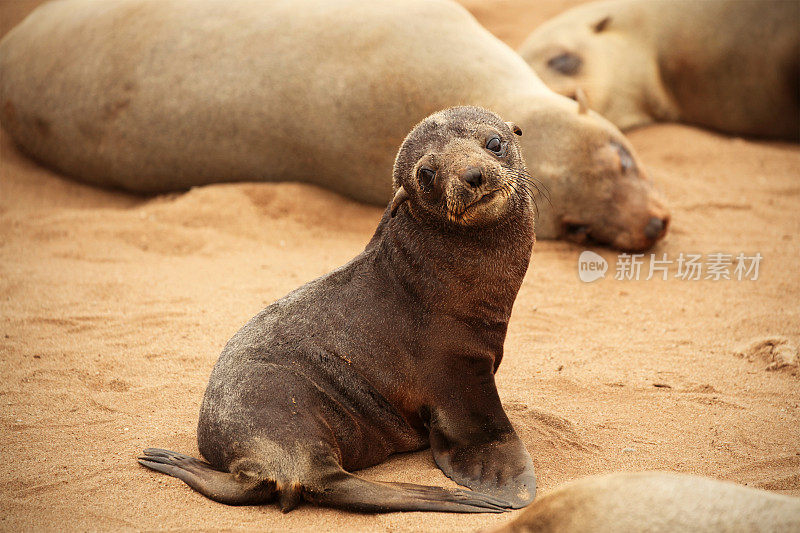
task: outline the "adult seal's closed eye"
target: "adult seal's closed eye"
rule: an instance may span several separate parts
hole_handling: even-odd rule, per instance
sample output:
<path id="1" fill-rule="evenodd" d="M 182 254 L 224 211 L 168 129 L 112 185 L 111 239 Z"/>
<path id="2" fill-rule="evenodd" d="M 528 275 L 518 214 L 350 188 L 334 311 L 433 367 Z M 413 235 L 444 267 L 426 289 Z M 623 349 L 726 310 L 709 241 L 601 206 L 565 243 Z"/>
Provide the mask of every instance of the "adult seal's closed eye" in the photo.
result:
<path id="1" fill-rule="evenodd" d="M 123 0 L 63 0 L 42 5 L 0 42 L 0 122 L 25 151 L 64 173 L 87 182 L 139 192 L 173 191 L 219 181 L 303 181 L 317 184 L 361 201 L 385 205 L 392 195 L 391 184 L 384 178 L 404 137 L 419 120 L 438 110 L 462 104 L 477 105 L 514 118 L 527 135 L 520 140 L 532 174 L 546 186 L 551 200 L 538 202 L 537 238 L 594 241 L 627 250 L 647 249 L 666 234 L 669 213 L 632 146 L 613 125 L 593 112 L 579 113 L 577 103 L 548 89 L 518 55 L 481 26 L 464 8 L 450 0 Z"/>
<path id="2" fill-rule="evenodd" d="M 617 0 L 583 5 L 572 9 L 536 28 L 518 51 L 550 88 L 561 94 L 572 96 L 583 90 L 589 106 L 623 129 L 660 121 L 679 121 L 734 134 L 800 140 L 800 2 L 789 0 Z"/>
<path id="3" fill-rule="evenodd" d="M 366 249 L 346 265 L 296 290 L 255 316 L 226 345 L 212 373 L 203 401 L 198 428 L 199 450 L 209 463 L 161 449 L 146 449 L 140 464 L 179 478 L 209 498 L 228 504 L 256 504 L 278 499 L 282 509 L 289 510 L 301 501 L 365 512 L 410 511 L 497 512 L 526 505 L 535 497 L 535 477 L 531 459 L 503 410 L 493 377 L 501 361 L 509 314 L 530 260 L 534 239 L 533 181 L 528 177 L 517 138 L 523 132 L 486 110 L 461 106 L 436 113 L 416 126 L 401 145 L 394 167 L 395 194 Z M 348 472 L 380 463 L 392 453 L 422 449 L 430 444 L 436 463 L 449 477 L 477 492 L 406 484 L 369 482 Z"/>

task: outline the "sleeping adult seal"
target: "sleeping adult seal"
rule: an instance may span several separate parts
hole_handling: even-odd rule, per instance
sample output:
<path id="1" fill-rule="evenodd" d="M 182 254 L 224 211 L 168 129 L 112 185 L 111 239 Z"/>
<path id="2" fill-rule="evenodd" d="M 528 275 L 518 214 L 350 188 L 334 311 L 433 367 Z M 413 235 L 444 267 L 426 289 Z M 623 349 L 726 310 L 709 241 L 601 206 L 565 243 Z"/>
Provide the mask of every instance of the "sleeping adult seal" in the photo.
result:
<path id="1" fill-rule="evenodd" d="M 551 533 L 568 531 L 572 533 L 609 533 L 623 531 L 686 533 L 767 533 L 800 531 L 800 499 L 702 477 L 661 472 L 641 472 L 637 473 L 615 473 L 584 478 L 568 483 L 539 499 L 515 519 L 494 533 Z"/>
<path id="2" fill-rule="evenodd" d="M 521 141 L 531 171 L 550 191 L 550 202 L 541 201 L 536 235 L 541 238 L 590 239 L 622 249 L 647 249 L 665 234 L 670 215 L 630 144 L 615 127 L 594 113 L 579 113 L 577 103 L 549 91 L 515 52 L 486 31 L 465 9 L 450 0 L 299 0 L 287 1 L 223 0 L 114 0 L 68 0 L 42 5 L 0 43 L 0 121 L 18 144 L 35 157 L 65 173 L 91 183 L 143 192 L 162 192 L 222 181 L 302 181 L 315 183 L 361 201 L 386 205 L 393 192 L 384 178 L 406 133 L 421 119 L 438 110 L 462 104 L 477 105 L 511 117 L 528 133 Z"/>
<path id="3" fill-rule="evenodd" d="M 580 87 L 585 92 L 589 106 L 623 129 L 660 121 L 679 121 L 733 134 L 799 140 L 800 130 L 800 2 L 777 0 L 618 0 L 588 4 L 574 8 L 536 28 L 518 51 L 550 88 L 561 94 L 574 96 Z"/>
<path id="4" fill-rule="evenodd" d="M 502 358 L 508 318 L 529 263 L 534 240 L 532 190 L 517 138 L 520 128 L 479 107 L 457 107 L 431 115 L 412 130 L 399 149 L 393 173 L 396 192 L 366 250 L 344 266 L 297 289 L 253 318 L 226 345 L 213 371 L 203 400 L 198 428 L 198 446 L 207 463 L 165 450 L 149 449 L 139 461 L 147 467 L 178 477 L 210 499 L 229 504 L 259 504 L 277 498 L 282 509 L 289 510 L 301 501 L 365 512 L 412 511 L 496 512 L 529 504 L 535 496 L 535 477 L 531 459 L 502 408 L 493 377 Z M 349 472 L 379 463 L 393 453 L 420 449 L 430 445 L 437 465 L 453 480 L 478 492 L 366 481 Z"/>

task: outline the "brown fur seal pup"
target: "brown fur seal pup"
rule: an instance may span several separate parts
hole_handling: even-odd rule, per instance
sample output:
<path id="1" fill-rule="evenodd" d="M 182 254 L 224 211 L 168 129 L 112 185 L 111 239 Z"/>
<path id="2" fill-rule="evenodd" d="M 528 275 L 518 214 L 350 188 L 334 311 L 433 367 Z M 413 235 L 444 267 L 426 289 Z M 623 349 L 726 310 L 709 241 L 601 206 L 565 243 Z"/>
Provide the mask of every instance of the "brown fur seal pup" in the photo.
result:
<path id="1" fill-rule="evenodd" d="M 532 172 L 550 191 L 550 202 L 540 202 L 537 237 L 595 241 L 624 249 L 646 249 L 663 236 L 670 216 L 631 146 L 615 127 L 594 113 L 579 113 L 577 104 L 548 90 L 516 53 L 485 30 L 465 9 L 449 0 L 298 0 L 294 1 L 136 0 L 66 0 L 41 6 L 0 43 L 0 121 L 16 142 L 32 155 L 67 174 L 92 183 L 145 192 L 169 191 L 220 181 L 308 181 L 362 201 L 384 204 L 392 197 L 391 185 L 382 179 L 406 133 L 422 118 L 440 109 L 463 104 L 479 105 L 505 116 L 519 117 L 517 123 L 528 133 L 521 141 Z"/>
<path id="2" fill-rule="evenodd" d="M 621 0 L 587 4 L 568 11 L 537 28 L 521 46 L 519 52 L 550 88 L 561 94 L 573 96 L 579 88 L 584 91 L 589 106 L 623 129 L 660 121 L 679 121 L 736 134 L 798 140 L 800 134 L 800 2 L 775 0 Z"/>
<path id="3" fill-rule="evenodd" d="M 691 533 L 772 533 L 800 531 L 800 499 L 697 476 L 658 472 L 618 473 L 589 477 L 565 484 L 549 494 L 540 498 L 512 521 L 494 533 L 552 533 L 559 532 L 582 533 L 648 532 Z"/>
<path id="4" fill-rule="evenodd" d="M 517 139 L 519 128 L 478 107 L 456 107 L 434 114 L 416 126 L 401 145 L 394 167 L 395 196 L 365 250 L 348 264 L 301 287 L 265 309 L 241 329 L 226 345 L 213 371 L 203 401 L 198 428 L 198 446 L 207 463 L 165 450 L 147 449 L 139 462 L 147 467 L 178 477 L 209 498 L 228 504 L 257 504 L 277 498 L 285 511 L 304 499 L 317 504 L 367 512 L 406 511 L 496 512 L 529 504 L 535 496 L 535 478 L 531 459 L 504 412 L 493 379 L 501 358 L 511 308 L 528 266 L 534 240 L 530 183 Z M 378 464 L 393 453 L 420 449 L 430 445 L 438 466 L 453 480 L 478 492 L 363 480 L 348 472 Z"/>

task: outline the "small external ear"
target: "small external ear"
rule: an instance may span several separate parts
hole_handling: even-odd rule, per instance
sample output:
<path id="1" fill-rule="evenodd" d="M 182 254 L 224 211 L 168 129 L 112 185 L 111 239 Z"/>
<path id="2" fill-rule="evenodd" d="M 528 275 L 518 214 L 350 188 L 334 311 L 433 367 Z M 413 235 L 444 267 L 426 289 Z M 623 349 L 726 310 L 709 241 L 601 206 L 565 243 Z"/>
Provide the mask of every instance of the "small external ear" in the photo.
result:
<path id="1" fill-rule="evenodd" d="M 393 217 L 395 216 L 398 209 L 405 201 L 409 199 L 409 196 L 403 186 L 400 186 L 396 192 L 391 204 L 390 216 Z"/>
<path id="2" fill-rule="evenodd" d="M 611 17 L 610 15 L 603 18 L 594 24 L 593 23 L 592 28 L 595 33 L 599 33 L 605 30 L 611 21 Z"/>
<path id="3" fill-rule="evenodd" d="M 578 102 L 578 114 L 586 114 L 589 109 L 588 100 L 583 90 L 579 86 L 575 91 L 574 99 Z"/>
<path id="4" fill-rule="evenodd" d="M 521 128 L 514 123 L 512 122 L 506 122 L 506 124 L 512 132 L 518 136 L 522 136 L 522 132 Z"/>

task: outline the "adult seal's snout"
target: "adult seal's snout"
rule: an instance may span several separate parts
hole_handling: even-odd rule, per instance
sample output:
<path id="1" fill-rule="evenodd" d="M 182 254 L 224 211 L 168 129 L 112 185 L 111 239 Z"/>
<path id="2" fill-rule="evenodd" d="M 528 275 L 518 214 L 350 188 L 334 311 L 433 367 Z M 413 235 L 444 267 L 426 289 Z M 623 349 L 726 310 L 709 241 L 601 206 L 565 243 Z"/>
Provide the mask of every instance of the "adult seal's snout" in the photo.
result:
<path id="1" fill-rule="evenodd" d="M 661 236 L 666 227 L 666 221 L 660 218 L 654 217 L 649 221 L 644 230 L 644 234 L 648 239 L 652 239 L 654 240 Z"/>

